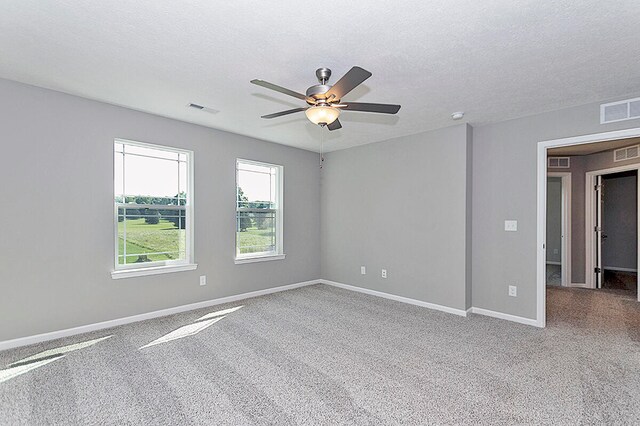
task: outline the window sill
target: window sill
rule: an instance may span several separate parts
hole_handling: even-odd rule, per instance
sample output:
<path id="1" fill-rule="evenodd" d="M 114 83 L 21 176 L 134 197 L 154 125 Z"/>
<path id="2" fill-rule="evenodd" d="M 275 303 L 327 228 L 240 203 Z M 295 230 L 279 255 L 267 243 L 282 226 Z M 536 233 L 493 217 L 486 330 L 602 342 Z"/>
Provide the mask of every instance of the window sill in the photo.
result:
<path id="1" fill-rule="evenodd" d="M 278 255 L 273 255 L 259 256 L 251 257 L 235 258 L 235 264 L 241 264 L 250 263 L 263 262 L 268 261 L 281 260 L 285 259 L 286 254 L 282 254 Z"/>
<path id="2" fill-rule="evenodd" d="M 152 267 L 133 269 L 129 269 L 113 271 L 111 273 L 112 279 L 120 279 L 144 276 L 154 275 L 194 270 L 197 269 L 197 264 L 185 264 L 181 265 L 173 265 Z"/>

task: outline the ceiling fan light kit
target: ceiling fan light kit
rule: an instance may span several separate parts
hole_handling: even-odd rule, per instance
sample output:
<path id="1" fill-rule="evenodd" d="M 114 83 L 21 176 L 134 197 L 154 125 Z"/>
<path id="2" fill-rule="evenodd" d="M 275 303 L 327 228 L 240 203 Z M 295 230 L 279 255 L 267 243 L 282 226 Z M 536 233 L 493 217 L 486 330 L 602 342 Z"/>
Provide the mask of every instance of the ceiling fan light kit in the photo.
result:
<path id="1" fill-rule="evenodd" d="M 252 80 L 251 83 L 306 101 L 308 106 L 275 113 L 262 116 L 262 118 L 269 119 L 304 111 L 307 117 L 312 123 L 325 127 L 330 131 L 340 129 L 342 126 L 338 118 L 342 110 L 391 114 L 396 114 L 400 108 L 400 105 L 350 102 L 341 102 L 342 97 L 373 75 L 360 67 L 354 66 L 334 85 L 327 84 L 331 74 L 331 70 L 327 68 L 320 68 L 315 71 L 319 84 L 309 87 L 304 94 L 258 79 Z"/>
<path id="2" fill-rule="evenodd" d="M 340 114 L 340 109 L 326 105 L 316 105 L 318 106 L 313 106 L 306 109 L 305 113 L 308 119 L 313 123 L 317 125 L 328 125 L 332 123 L 337 120 Z"/>

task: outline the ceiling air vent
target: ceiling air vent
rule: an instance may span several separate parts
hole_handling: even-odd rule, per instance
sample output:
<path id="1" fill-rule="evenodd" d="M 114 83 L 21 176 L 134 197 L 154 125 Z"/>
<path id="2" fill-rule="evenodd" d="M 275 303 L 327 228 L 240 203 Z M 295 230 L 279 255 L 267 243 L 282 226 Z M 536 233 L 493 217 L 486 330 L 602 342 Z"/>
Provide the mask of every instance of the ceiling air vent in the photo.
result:
<path id="1" fill-rule="evenodd" d="M 549 157 L 548 160 L 548 167 L 551 168 L 569 168 L 570 166 L 570 158 L 568 157 Z"/>
<path id="2" fill-rule="evenodd" d="M 570 166 L 570 158 L 568 157 L 549 157 L 548 160 L 548 168 L 569 168 Z"/>
<path id="3" fill-rule="evenodd" d="M 601 124 L 627 120 L 640 118 L 640 98 L 631 99 L 600 105 L 601 115 Z"/>
<path id="4" fill-rule="evenodd" d="M 640 157 L 640 145 L 635 145 L 630 147 L 614 150 L 614 162 L 623 161 L 633 159 Z"/>
<path id="5" fill-rule="evenodd" d="M 191 103 L 187 105 L 190 109 L 191 108 L 201 111 L 206 112 L 213 114 L 217 114 L 219 111 L 209 107 L 194 103 Z"/>

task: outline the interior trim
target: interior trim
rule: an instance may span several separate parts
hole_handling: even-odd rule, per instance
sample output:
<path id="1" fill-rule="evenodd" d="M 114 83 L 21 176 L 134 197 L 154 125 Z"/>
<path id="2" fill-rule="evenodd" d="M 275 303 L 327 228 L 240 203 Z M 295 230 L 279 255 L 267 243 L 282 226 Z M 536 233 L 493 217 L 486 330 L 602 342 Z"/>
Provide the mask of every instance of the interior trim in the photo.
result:
<path id="1" fill-rule="evenodd" d="M 487 309 L 472 307 L 471 310 L 472 313 L 491 317 L 505 320 L 536 327 L 541 327 L 536 319 L 531 319 L 514 315 L 493 311 Z"/>
<path id="2" fill-rule="evenodd" d="M 161 266 L 131 269 L 125 269 L 113 271 L 111 273 L 112 280 L 136 277 L 162 274 L 196 270 L 198 265 L 196 264 L 184 264 L 182 265 L 165 265 Z"/>
<path id="3" fill-rule="evenodd" d="M 404 303 L 420 306 L 465 317 L 468 315 L 466 310 L 454 308 L 446 306 L 418 300 L 405 297 L 359 287 L 322 279 L 321 283 L 344 289 L 393 300 Z"/>
<path id="4" fill-rule="evenodd" d="M 581 288 L 590 288 L 588 284 L 584 283 L 572 283 L 568 286 L 570 287 Z"/>
<path id="5" fill-rule="evenodd" d="M 276 255 L 257 256 L 251 257 L 239 258 L 235 258 L 234 263 L 237 264 L 241 264 L 261 262 L 279 260 L 284 260 L 287 254 L 278 254 Z"/>

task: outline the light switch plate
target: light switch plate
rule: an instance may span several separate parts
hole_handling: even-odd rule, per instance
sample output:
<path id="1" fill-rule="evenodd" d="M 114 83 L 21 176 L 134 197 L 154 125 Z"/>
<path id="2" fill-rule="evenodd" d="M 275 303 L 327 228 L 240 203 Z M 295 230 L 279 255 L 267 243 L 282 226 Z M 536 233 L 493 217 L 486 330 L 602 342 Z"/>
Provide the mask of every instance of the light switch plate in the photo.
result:
<path id="1" fill-rule="evenodd" d="M 366 268 L 365 266 L 361 266 L 361 274 L 364 275 L 366 274 Z"/>
<path id="2" fill-rule="evenodd" d="M 504 225 L 505 232 L 506 231 L 514 232 L 517 231 L 517 220 L 505 220 Z"/>

